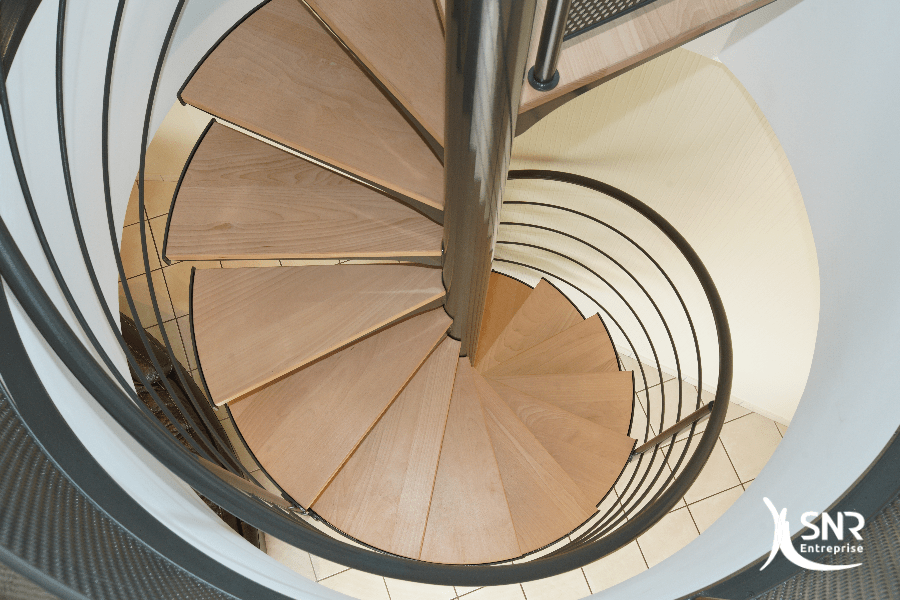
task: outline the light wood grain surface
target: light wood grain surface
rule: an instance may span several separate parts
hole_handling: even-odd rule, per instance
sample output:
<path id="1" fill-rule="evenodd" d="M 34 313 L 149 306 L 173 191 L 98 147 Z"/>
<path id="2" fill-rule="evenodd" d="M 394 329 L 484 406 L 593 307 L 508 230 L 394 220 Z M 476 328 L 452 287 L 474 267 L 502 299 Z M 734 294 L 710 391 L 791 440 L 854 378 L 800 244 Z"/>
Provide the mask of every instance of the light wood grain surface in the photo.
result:
<path id="1" fill-rule="evenodd" d="M 612 487 L 625 465 L 636 441 L 624 434 L 610 430 L 555 406 L 495 381 L 490 381 L 491 386 L 554 459 L 579 487 L 586 497 L 595 504 L 599 503 Z"/>
<path id="2" fill-rule="evenodd" d="M 270 385 L 231 406 L 233 417 L 245 440 L 262 465 L 289 494 L 304 506 L 311 505 L 444 336 L 450 321 L 442 309 L 436 309 L 399 323 Z"/>
<path id="3" fill-rule="evenodd" d="M 475 374 L 475 382 L 484 411 L 487 427 L 493 446 L 520 546 L 523 552 L 534 550 L 554 541 L 577 527 L 594 512 L 594 504 L 555 460 L 532 433 L 480 374 Z"/>
<path id="4" fill-rule="evenodd" d="M 322 494 L 312 507 L 331 523 L 354 537 L 375 547 L 407 557 L 417 558 L 421 548 L 459 355 L 460 342 L 445 337 Z"/>
<path id="5" fill-rule="evenodd" d="M 264 259 L 288 258 L 293 259 L 357 257 L 425 256 L 440 257 L 442 228 L 412 209 L 365 186 L 223 125 L 214 124 L 203 139 L 192 160 L 179 188 L 168 231 L 167 256 L 173 260 Z"/>
<path id="6" fill-rule="evenodd" d="M 684 43 L 771 2 L 772 0 L 672 0 L 653 3 L 564 43 L 559 62 L 560 83 L 551 91 L 541 92 L 525 84 L 521 95 L 520 113 L 524 112 L 591 82 L 610 77 L 615 73 Z M 528 62 L 529 66 L 534 65 L 538 40 L 546 4 L 546 0 L 539 0 Z"/>
<path id="7" fill-rule="evenodd" d="M 306 0 L 315 11 L 425 129 L 442 145 L 444 140 L 445 64 L 444 36 L 439 16 L 431 0 L 417 0 L 402 2 L 395 0 L 369 0 L 362 2 L 351 0 Z"/>
<path id="8" fill-rule="evenodd" d="M 330 265 L 269 268 L 208 269 L 196 271 L 193 289 L 193 314 L 196 345 L 202 369 L 214 401 L 219 405 L 233 400 L 412 312 L 439 300 L 444 294 L 440 270 L 406 265 Z"/>
<path id="9" fill-rule="evenodd" d="M 485 371 L 485 375 L 494 376 L 593 373 L 617 371 L 618 367 L 614 349 L 606 331 L 599 317 L 595 315 L 515 356 L 509 360 Z"/>
<path id="10" fill-rule="evenodd" d="M 474 364 L 478 365 L 503 330 L 531 293 L 533 288 L 513 278 L 493 271 L 490 275 L 488 289 L 476 354 L 476 359 Z"/>
<path id="11" fill-rule="evenodd" d="M 633 403 L 633 381 L 631 372 L 616 372 L 567 375 L 568 374 L 532 375 L 505 377 L 490 377 L 489 381 L 495 381 L 518 390 L 618 433 L 627 434 L 631 420 Z"/>
<path id="12" fill-rule="evenodd" d="M 379 89 L 303 5 L 296 0 L 272 0 L 249 17 L 220 44 L 192 77 L 181 96 L 187 103 L 292 148 L 434 207 L 443 207 L 443 167 L 428 146 Z"/>
<path id="13" fill-rule="evenodd" d="M 542 279 L 534 289 L 490 347 L 476 367 L 479 371 L 484 372 L 499 364 L 584 320 L 570 301 L 552 285 Z"/>
<path id="14" fill-rule="evenodd" d="M 491 441 L 486 426 L 474 380 L 477 374 L 470 364 L 468 358 L 462 357 L 459 361 L 420 558 L 426 561 L 442 563 L 480 563 L 512 558 L 521 554 Z"/>

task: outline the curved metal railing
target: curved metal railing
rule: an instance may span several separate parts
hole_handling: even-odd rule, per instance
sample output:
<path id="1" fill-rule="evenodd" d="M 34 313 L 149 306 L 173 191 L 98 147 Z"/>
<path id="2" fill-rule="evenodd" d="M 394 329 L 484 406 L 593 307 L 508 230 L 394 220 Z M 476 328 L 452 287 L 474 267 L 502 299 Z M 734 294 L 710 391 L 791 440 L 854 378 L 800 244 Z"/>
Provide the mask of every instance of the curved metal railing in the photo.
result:
<path id="1" fill-rule="evenodd" d="M 715 322 L 719 356 L 717 391 L 709 422 L 690 457 L 686 446 L 660 488 L 655 486 L 674 451 L 671 443 L 665 451 L 658 442 L 647 460 L 642 454 L 617 508 L 602 514 L 569 544 L 525 564 L 479 565 L 442 565 L 406 559 L 348 543 L 325 534 L 311 524 L 307 510 L 266 491 L 232 453 L 209 423 L 188 422 L 192 429 L 210 431 L 213 439 L 188 449 L 165 427 L 138 397 L 131 381 L 122 376 L 78 305 L 55 258 L 30 191 L 16 139 L 5 81 L 0 79 L 0 101 L 10 149 L 23 197 L 47 262 L 71 312 L 91 346 L 86 348 L 42 287 L 4 222 L 0 219 L 0 274 L 44 339 L 71 373 L 114 419 L 150 453 L 203 496 L 241 520 L 292 545 L 343 565 L 390 577 L 433 584 L 478 586 L 507 584 L 546 578 L 584 565 L 621 548 L 661 519 L 682 497 L 702 470 L 723 424 L 731 383 L 731 340 L 724 308 L 706 269 L 684 238 L 653 210 L 628 195 L 586 178 L 554 172 L 520 171 L 509 174 L 515 179 L 552 179 L 596 190 L 616 199 L 644 217 L 670 240 L 686 259 L 706 295 Z M 129 351 L 114 314 L 107 308 L 85 239 L 69 165 L 63 100 L 63 83 L 66 1 L 59 3 L 56 57 L 56 92 L 59 147 L 68 205 L 80 252 L 109 329 L 121 345 L 135 378 L 143 385 L 180 435 L 188 440 L 189 434 L 161 400 Z M 155 369 L 163 371 L 144 330 L 153 324 L 141 322 L 119 253 L 110 182 L 110 91 L 125 0 L 119 0 L 110 41 L 104 86 L 102 138 L 104 198 L 111 246 L 126 302 L 137 325 L 138 334 Z M 176 360 L 156 299 L 148 252 L 144 181 L 150 124 L 161 72 L 185 0 L 179 0 L 158 54 L 143 121 L 138 180 L 139 225 L 145 276 L 161 338 L 168 355 Z M 184 418 L 207 420 L 203 412 L 177 405 Z M 192 403 L 209 402 L 191 391 L 180 370 L 176 370 Z M 179 396 L 164 378 L 162 384 L 177 403 Z M 618 327 L 618 320 L 608 313 L 609 320 Z M 178 564 L 179 556 L 168 556 Z"/>

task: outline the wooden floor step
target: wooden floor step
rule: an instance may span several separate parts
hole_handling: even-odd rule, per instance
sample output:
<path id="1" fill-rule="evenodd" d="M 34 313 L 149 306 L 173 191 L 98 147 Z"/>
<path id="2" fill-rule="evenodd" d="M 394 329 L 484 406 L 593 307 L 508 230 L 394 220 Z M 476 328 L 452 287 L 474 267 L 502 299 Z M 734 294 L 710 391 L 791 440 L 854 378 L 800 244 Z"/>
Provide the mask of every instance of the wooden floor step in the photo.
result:
<path id="1" fill-rule="evenodd" d="M 201 367 L 214 402 L 218 405 L 234 400 L 364 336 L 420 310 L 439 305 L 444 295 L 440 269 L 405 265 L 331 265 L 321 266 L 221 269 L 196 270 L 192 292 L 193 318 L 196 345 Z"/>
<path id="2" fill-rule="evenodd" d="M 616 354 L 605 328 L 599 317 L 595 315 L 515 356 L 509 360 L 485 371 L 486 375 L 495 376 L 591 373 L 611 372 L 618 370 Z"/>
<path id="3" fill-rule="evenodd" d="M 493 377 L 489 379 L 518 390 L 620 434 L 628 434 L 632 416 L 634 394 L 632 372 L 616 372 L 588 374 L 564 374 Z"/>
<path id="4" fill-rule="evenodd" d="M 569 533 L 594 513 L 596 500 L 589 499 L 577 484 L 479 373 L 474 378 L 485 415 L 486 424 L 492 443 L 519 543 L 523 553 L 538 549 Z"/>
<path id="5" fill-rule="evenodd" d="M 436 309 L 396 324 L 270 385 L 231 405 L 232 415 L 246 442 L 264 468 L 295 500 L 308 507 L 313 503 L 445 335 L 451 322 L 442 309 Z"/>
<path id="6" fill-rule="evenodd" d="M 445 41 L 439 16 L 431 1 L 369 0 L 362 2 L 355 0 L 306 0 L 309 4 L 340 38 L 440 145 L 444 145 L 444 131 Z"/>
<path id="7" fill-rule="evenodd" d="M 314 504 L 315 511 L 339 529 L 364 542 L 386 551 L 409 557 L 418 557 L 421 548 L 459 355 L 460 342 L 446 337 L 426 361 Z"/>
<path id="8" fill-rule="evenodd" d="M 261 6 L 220 42 L 194 73 L 180 94 L 183 101 L 211 114 L 431 207 L 443 208 L 443 166 L 428 145 L 369 77 L 299 0 L 272 0 Z"/>
<path id="9" fill-rule="evenodd" d="M 474 364 L 478 364 L 513 317 L 532 292 L 533 288 L 512 277 L 496 272 L 491 272 L 476 353 L 476 359 Z"/>
<path id="10" fill-rule="evenodd" d="M 225 126 L 214 123 L 200 141 L 182 176 L 170 217 L 165 246 L 165 256 L 173 260 L 362 258 L 427 259 L 438 260 L 441 253 L 442 228 L 416 211 L 364 185 Z"/>
<path id="11" fill-rule="evenodd" d="M 636 441 L 624 434 L 608 429 L 544 401 L 496 381 L 489 381 L 491 386 L 554 459 L 579 487 L 586 497 L 596 504 L 604 498 L 619 476 L 628 460 Z"/>
<path id="12" fill-rule="evenodd" d="M 459 361 L 451 401 L 420 558 L 425 561 L 441 563 L 474 564 L 513 558 L 521 553 L 491 441 L 487 429 L 474 379 L 478 375 L 464 356 Z"/>
<path id="13" fill-rule="evenodd" d="M 490 347 L 476 365 L 478 371 L 484 372 L 510 359 L 516 355 L 583 321 L 583 317 L 566 297 L 556 288 L 543 278 L 534 289 Z"/>

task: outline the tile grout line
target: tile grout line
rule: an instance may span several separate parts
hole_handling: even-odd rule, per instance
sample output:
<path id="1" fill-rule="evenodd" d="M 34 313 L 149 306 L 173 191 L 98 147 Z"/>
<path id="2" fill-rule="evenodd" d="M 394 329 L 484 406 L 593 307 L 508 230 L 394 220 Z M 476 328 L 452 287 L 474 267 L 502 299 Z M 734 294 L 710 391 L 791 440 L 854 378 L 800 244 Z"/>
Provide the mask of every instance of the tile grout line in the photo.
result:
<path id="1" fill-rule="evenodd" d="M 580 570 L 583 576 L 588 588 L 590 594 L 593 594 L 593 592 L 583 567 Z"/>
<path id="2" fill-rule="evenodd" d="M 726 448 L 724 443 L 720 438 L 716 441 L 721 444 L 723 449 L 736 476 L 740 484 L 743 486 L 743 482 L 734 465 Z M 746 490 L 746 488 L 743 489 Z"/>

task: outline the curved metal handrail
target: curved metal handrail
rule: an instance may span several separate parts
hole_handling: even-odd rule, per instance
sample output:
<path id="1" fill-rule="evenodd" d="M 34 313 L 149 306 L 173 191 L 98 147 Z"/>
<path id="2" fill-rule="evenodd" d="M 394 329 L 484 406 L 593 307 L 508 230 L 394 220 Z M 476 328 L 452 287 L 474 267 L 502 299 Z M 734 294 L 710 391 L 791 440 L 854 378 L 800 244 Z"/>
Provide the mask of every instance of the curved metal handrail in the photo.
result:
<path id="1" fill-rule="evenodd" d="M 655 524 L 678 502 L 699 474 L 720 432 L 730 391 L 732 362 L 730 335 L 724 309 L 709 274 L 689 245 L 662 217 L 634 198 L 601 183 L 574 175 L 545 171 L 511 171 L 510 178 L 564 181 L 603 192 L 637 211 L 669 237 L 687 259 L 707 294 L 716 324 L 719 341 L 720 369 L 716 400 L 707 429 L 680 476 L 629 522 L 599 539 L 584 538 L 553 553 L 524 564 L 489 565 L 443 565 L 416 561 L 366 550 L 325 535 L 304 521 L 298 512 L 234 486 L 199 460 L 169 434 L 156 419 L 141 410 L 132 390 L 114 369 L 114 376 L 98 363 L 57 309 L 31 269 L 3 221 L 0 219 L 0 273 L 42 336 L 74 376 L 114 419 L 156 458 L 205 497 L 262 531 L 277 532 L 279 539 L 328 559 L 351 567 L 391 577 L 433 584 L 496 585 L 541 579 L 577 568 L 619 549 Z M 110 45 L 103 104 L 103 182 L 108 214 L 112 215 L 109 175 L 109 97 L 119 32 L 125 0 L 119 0 Z M 149 123 L 160 74 L 184 0 L 179 1 L 161 47 L 149 95 L 142 134 L 141 176 L 144 168 L 148 139 Z M 5 81 L 0 78 L 0 98 L 12 156 L 27 204 L 31 200 L 13 129 Z M 59 114 L 59 133 L 67 190 L 76 230 L 80 232 L 66 157 L 65 126 L 60 103 Z M 58 44 L 57 98 L 61 98 L 62 43 Z M 145 270 L 149 272 L 145 229 L 141 223 Z M 63 35 L 65 2 L 60 5 L 59 37 Z M 48 262 L 55 264 L 49 244 L 41 243 Z M 53 272 L 61 288 L 67 285 L 57 267 Z M 30 211 L 37 232 L 41 229 L 36 211 Z M 119 259 L 117 266 L 124 286 L 128 284 Z M 82 249 L 88 269 L 92 270 L 86 248 Z M 127 300 L 134 312 L 134 302 L 126 291 Z M 139 200 L 143 205 L 143 190 L 139 183 Z M 82 318 L 78 320 L 83 329 L 90 329 Z M 110 217 L 111 239 L 116 234 Z M 106 317 L 112 329 L 116 329 L 113 319 Z M 156 320 L 162 320 L 156 305 Z M 169 354 L 172 346 L 164 339 Z"/>

